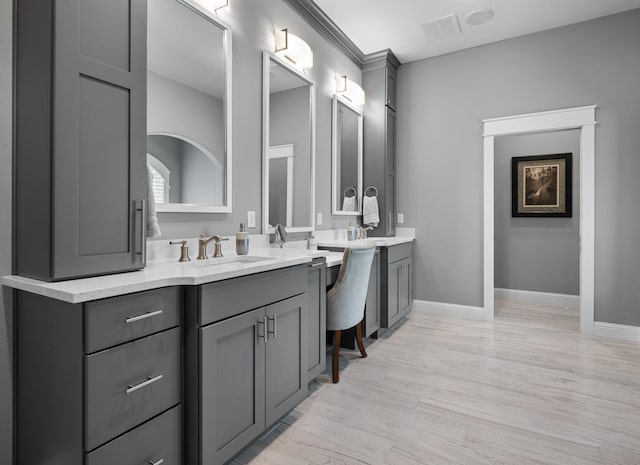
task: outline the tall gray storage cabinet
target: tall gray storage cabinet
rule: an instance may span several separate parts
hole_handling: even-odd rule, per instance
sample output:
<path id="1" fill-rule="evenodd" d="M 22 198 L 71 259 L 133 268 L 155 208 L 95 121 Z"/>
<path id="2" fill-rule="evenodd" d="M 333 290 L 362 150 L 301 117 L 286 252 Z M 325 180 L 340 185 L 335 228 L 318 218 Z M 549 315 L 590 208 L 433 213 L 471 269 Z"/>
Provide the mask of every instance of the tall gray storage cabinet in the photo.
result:
<path id="1" fill-rule="evenodd" d="M 364 111 L 364 144 L 363 148 L 364 166 L 364 181 L 365 187 L 373 186 L 377 189 L 380 221 L 377 227 L 368 234 L 372 236 L 394 236 L 396 227 L 396 203 L 395 199 L 396 187 L 395 147 L 396 121 L 396 83 L 397 69 L 400 63 L 390 50 L 369 56 L 363 67 L 363 87 L 366 93 L 366 101 Z M 369 188 L 366 193 L 372 194 Z"/>
<path id="2" fill-rule="evenodd" d="M 20 0 L 15 3 L 16 88 L 15 93 L 14 222 L 15 274 L 50 281 L 138 269 L 144 267 L 145 225 L 144 199 L 146 180 L 146 0 L 58 0 L 54 2 Z"/>

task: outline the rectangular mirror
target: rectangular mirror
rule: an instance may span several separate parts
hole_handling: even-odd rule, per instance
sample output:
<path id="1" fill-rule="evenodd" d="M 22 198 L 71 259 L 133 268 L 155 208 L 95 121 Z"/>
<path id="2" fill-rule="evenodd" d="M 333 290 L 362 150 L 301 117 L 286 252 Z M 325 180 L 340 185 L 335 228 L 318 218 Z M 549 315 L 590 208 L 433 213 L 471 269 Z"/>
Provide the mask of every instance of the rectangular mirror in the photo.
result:
<path id="1" fill-rule="evenodd" d="M 332 113 L 332 214 L 337 215 L 358 215 L 362 214 L 363 158 L 363 119 L 362 112 L 347 101 L 334 95 Z"/>
<path id="2" fill-rule="evenodd" d="M 148 3 L 147 62 L 147 164 L 152 177 L 157 212 L 231 212 L 232 172 L 231 127 L 231 28 L 194 0 L 153 0 Z"/>
<path id="3" fill-rule="evenodd" d="M 277 224 L 283 224 L 289 232 L 314 231 L 315 192 L 315 85 L 304 75 L 273 54 L 265 51 L 263 64 L 263 233 L 272 233 Z"/>

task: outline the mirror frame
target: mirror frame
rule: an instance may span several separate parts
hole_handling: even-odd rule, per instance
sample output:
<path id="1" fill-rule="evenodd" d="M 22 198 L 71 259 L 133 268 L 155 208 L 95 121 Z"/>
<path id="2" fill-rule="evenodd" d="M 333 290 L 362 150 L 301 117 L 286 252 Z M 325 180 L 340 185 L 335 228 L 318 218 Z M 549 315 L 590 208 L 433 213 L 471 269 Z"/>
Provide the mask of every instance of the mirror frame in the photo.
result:
<path id="1" fill-rule="evenodd" d="M 362 214 L 363 184 L 363 111 L 347 100 L 337 95 L 334 95 L 332 105 L 332 215 L 357 216 Z M 357 211 L 351 211 L 338 210 L 338 206 L 341 198 L 338 198 L 337 172 L 338 164 L 338 130 L 337 126 L 338 118 L 338 104 L 341 103 L 358 115 L 358 169 L 357 196 Z"/>
<path id="2" fill-rule="evenodd" d="M 210 213 L 232 213 L 232 103 L 232 31 L 231 26 L 194 0 L 175 0 L 196 14 L 200 15 L 220 28 L 224 34 L 223 45 L 225 53 L 225 83 L 223 109 L 225 121 L 225 190 L 225 197 L 226 201 L 224 205 L 207 205 L 174 203 L 156 204 L 156 212 Z"/>
<path id="3" fill-rule="evenodd" d="M 263 93 L 262 168 L 263 196 L 262 203 L 262 234 L 274 234 L 274 227 L 269 228 L 269 191 L 268 160 L 270 121 L 270 62 L 274 61 L 309 84 L 310 112 L 310 187 L 309 226 L 295 227 L 287 227 L 287 232 L 293 233 L 298 232 L 310 232 L 315 230 L 315 152 L 316 128 L 315 124 L 316 94 L 315 83 L 298 70 L 271 52 L 263 50 Z"/>

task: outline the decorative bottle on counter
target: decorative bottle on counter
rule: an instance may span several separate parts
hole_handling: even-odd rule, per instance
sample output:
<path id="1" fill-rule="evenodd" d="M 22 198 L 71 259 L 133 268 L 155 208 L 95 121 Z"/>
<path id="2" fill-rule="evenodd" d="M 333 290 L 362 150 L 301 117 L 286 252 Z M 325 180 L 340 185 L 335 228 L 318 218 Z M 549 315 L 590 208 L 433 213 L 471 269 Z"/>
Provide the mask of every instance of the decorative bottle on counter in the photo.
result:
<path id="1" fill-rule="evenodd" d="M 237 255 L 244 255 L 248 254 L 249 248 L 249 241 L 248 232 L 246 232 L 244 223 L 240 223 L 240 230 L 236 234 L 236 251 Z"/>

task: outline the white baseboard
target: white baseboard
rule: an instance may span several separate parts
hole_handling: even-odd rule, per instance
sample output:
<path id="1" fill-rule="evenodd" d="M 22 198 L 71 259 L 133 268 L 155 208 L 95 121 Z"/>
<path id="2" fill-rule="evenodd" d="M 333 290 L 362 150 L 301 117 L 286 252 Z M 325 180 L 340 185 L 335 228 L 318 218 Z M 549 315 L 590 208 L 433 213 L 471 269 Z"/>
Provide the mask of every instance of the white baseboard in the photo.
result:
<path id="1" fill-rule="evenodd" d="M 601 322 L 596 321 L 594 324 L 594 336 L 606 337 L 624 340 L 640 342 L 640 327 Z"/>
<path id="2" fill-rule="evenodd" d="M 433 314 L 450 316 L 474 320 L 483 320 L 483 308 L 471 306 L 445 303 L 419 300 L 414 300 L 413 305 L 413 311 L 421 311 Z"/>
<path id="3" fill-rule="evenodd" d="M 494 296 L 496 299 L 517 301 L 522 302 L 541 303 L 539 304 L 575 308 L 579 308 L 580 304 L 580 296 L 576 295 L 559 294 L 533 291 L 518 290 L 498 288 L 494 288 Z"/>

